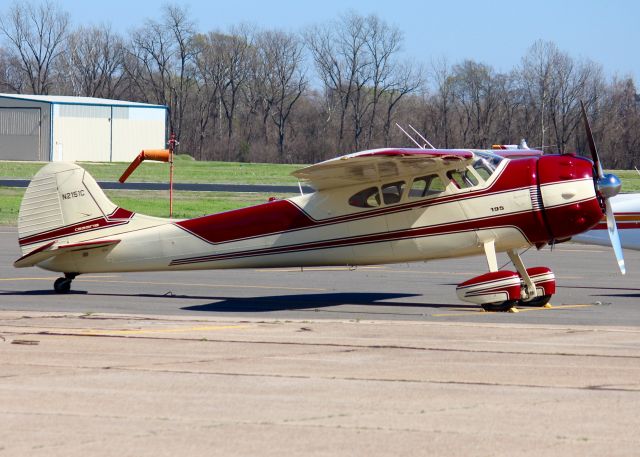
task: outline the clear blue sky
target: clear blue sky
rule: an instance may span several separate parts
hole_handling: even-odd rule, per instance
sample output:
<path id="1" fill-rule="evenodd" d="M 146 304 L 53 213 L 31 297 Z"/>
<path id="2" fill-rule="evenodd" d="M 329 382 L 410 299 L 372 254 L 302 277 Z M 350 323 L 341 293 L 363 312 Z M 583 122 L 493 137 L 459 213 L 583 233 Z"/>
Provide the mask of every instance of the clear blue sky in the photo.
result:
<path id="1" fill-rule="evenodd" d="M 193 0 L 186 2 L 168 2 L 188 6 L 200 31 L 219 29 L 224 30 L 232 25 L 246 22 L 264 28 L 277 28 L 296 31 L 308 25 L 330 21 L 349 10 L 365 15 L 373 13 L 404 30 L 404 53 L 408 57 L 427 64 L 434 58 L 445 56 L 451 64 L 468 58 L 492 65 L 497 71 L 506 71 L 517 65 L 529 46 L 538 38 L 555 42 L 561 50 L 569 53 L 573 58 L 589 58 L 603 65 L 606 75 L 631 76 L 640 86 L 640 0 L 488 0 L 484 1 L 460 0 L 408 0 L 403 2 L 384 0 L 330 0 L 308 1 L 244 0 Z M 141 24 L 148 18 L 159 18 L 162 1 L 142 0 L 95 2 L 84 0 L 57 0 L 61 7 L 70 13 L 73 24 L 96 24 L 105 22 L 122 33 Z"/>

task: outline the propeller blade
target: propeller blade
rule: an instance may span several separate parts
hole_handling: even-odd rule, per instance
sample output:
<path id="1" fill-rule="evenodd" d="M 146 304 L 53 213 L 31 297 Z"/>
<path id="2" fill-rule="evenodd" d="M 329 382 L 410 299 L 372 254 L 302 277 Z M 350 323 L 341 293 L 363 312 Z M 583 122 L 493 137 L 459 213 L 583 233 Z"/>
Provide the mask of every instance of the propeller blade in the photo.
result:
<path id="1" fill-rule="evenodd" d="M 603 178 L 603 170 L 601 165 L 592 133 L 587 116 L 586 110 L 584 104 L 581 99 L 580 103 L 582 111 L 582 115 L 589 147 L 592 157 L 595 166 L 598 174 L 598 178 Z"/>
<path id="2" fill-rule="evenodd" d="M 607 199 L 605 203 L 606 205 L 606 217 L 608 233 L 610 238 L 611 244 L 614 250 L 615 255 L 621 272 L 624 275 L 626 271 L 621 244 L 618 232 L 612 207 L 611 202 Z"/>

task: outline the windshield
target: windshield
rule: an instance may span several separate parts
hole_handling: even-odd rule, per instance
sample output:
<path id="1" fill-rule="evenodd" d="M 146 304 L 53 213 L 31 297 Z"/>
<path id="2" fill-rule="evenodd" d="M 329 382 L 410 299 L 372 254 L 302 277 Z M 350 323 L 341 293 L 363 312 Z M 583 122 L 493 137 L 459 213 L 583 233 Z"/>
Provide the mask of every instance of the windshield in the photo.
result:
<path id="1" fill-rule="evenodd" d="M 473 164 L 473 167 L 483 179 L 487 180 L 489 176 L 493 173 L 503 159 L 504 158 L 500 156 L 487 151 L 473 151 L 476 158 Z"/>

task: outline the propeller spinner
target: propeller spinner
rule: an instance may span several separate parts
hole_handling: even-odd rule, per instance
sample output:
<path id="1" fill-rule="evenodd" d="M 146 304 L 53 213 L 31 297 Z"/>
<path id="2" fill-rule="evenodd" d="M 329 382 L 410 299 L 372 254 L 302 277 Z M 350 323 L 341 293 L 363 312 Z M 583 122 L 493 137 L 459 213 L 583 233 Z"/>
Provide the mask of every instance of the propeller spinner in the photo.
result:
<path id="1" fill-rule="evenodd" d="M 582 114 L 589 146 L 597 177 L 595 184 L 597 190 L 604 200 L 608 233 L 621 273 L 625 275 L 626 271 L 620 240 L 610 199 L 614 196 L 618 194 L 621 188 L 621 183 L 618 177 L 613 174 L 605 174 L 603 171 L 585 109 L 583 102 L 581 101 Z"/>

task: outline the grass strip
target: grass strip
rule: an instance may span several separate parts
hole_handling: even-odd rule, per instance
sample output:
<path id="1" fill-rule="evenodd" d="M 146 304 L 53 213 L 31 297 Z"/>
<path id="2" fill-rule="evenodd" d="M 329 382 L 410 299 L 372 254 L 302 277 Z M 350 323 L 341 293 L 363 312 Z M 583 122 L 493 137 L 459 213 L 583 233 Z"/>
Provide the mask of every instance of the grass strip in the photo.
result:
<path id="1" fill-rule="evenodd" d="M 214 162 L 201 162 L 179 156 L 175 161 L 174 174 L 174 182 L 189 183 L 230 183 L 296 185 L 297 181 L 290 173 L 302 167 L 301 165 L 246 163 Z M 157 162 L 143 162 L 134 172 L 127 181 L 136 182 L 169 182 L 169 164 Z M 31 179 L 39 169 L 44 166 L 45 162 L 32 162 L 0 161 L 0 177 L 14 179 Z M 117 181 L 129 164 L 117 162 L 111 163 L 80 162 L 78 164 L 87 170 L 96 180 L 105 181 Z"/>
<path id="2" fill-rule="evenodd" d="M 191 218 L 245 207 L 266 202 L 269 197 L 286 198 L 292 194 L 241 193 L 229 192 L 193 192 L 179 191 L 174 193 L 174 218 Z M 104 193 L 117 205 L 135 212 L 158 217 L 169 217 L 169 191 L 110 190 Z M 19 208 L 25 189 L 0 187 L 0 225 L 11 226 L 17 225 Z"/>

